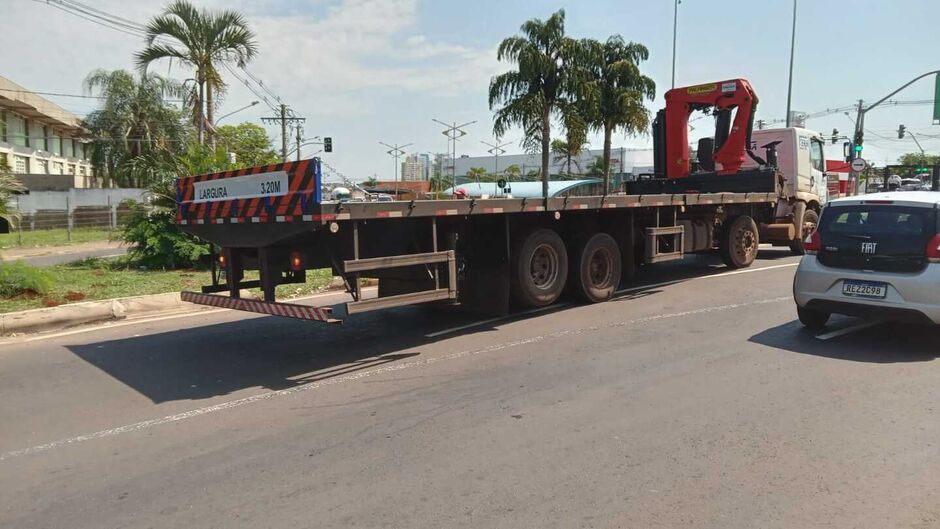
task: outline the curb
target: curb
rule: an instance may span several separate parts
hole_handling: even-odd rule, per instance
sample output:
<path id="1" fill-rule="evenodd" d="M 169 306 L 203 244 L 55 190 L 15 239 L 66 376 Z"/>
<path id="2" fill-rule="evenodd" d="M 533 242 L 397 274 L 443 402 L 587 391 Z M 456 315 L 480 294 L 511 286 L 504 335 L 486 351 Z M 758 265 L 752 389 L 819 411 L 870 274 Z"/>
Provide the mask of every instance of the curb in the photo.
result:
<path id="1" fill-rule="evenodd" d="M 119 320 L 151 313 L 185 308 L 192 305 L 181 301 L 179 292 L 75 303 L 52 307 L 0 314 L 0 335 L 21 334 L 60 329 L 77 325 L 107 321 Z"/>

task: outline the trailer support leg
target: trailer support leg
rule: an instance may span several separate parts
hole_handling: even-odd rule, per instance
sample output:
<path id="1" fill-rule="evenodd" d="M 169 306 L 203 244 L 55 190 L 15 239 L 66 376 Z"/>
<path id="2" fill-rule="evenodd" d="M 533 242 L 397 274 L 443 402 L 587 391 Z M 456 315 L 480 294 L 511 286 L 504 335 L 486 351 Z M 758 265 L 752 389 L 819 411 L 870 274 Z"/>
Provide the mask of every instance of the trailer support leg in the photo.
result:
<path id="1" fill-rule="evenodd" d="M 278 278 L 279 272 L 275 267 L 272 261 L 270 248 L 259 248 L 259 264 L 260 280 L 264 301 L 269 303 L 275 301 L 275 289 L 278 283 Z"/>

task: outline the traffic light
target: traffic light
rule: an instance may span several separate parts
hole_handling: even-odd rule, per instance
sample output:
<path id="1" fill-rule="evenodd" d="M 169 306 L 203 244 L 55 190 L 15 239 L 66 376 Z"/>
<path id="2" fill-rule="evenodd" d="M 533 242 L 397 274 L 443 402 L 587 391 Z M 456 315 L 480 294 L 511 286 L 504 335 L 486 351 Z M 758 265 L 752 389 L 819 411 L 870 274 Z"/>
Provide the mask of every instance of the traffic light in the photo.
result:
<path id="1" fill-rule="evenodd" d="M 324 140 L 323 144 L 324 148 L 324 152 L 328 153 L 332 152 L 332 138 L 330 137 L 325 137 Z"/>
<path id="2" fill-rule="evenodd" d="M 905 125 L 901 124 L 898 128 L 898 139 L 903 139 L 905 134 L 906 129 Z"/>
<path id="3" fill-rule="evenodd" d="M 915 168 L 915 172 L 920 174 L 929 173 L 932 171 L 929 167 L 917 167 L 919 168 Z"/>

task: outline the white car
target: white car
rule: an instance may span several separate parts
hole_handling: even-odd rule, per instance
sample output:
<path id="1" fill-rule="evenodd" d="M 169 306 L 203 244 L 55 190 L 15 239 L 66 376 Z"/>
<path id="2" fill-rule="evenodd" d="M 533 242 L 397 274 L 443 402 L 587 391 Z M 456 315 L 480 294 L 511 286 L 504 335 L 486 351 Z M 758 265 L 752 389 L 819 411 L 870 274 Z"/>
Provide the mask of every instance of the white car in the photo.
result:
<path id="1" fill-rule="evenodd" d="M 804 242 L 806 254 L 801 261 L 794 279 L 794 296 L 800 321 L 809 328 L 823 328 L 832 313 L 887 320 L 940 324 L 940 192 L 889 192 L 832 200 L 824 209 L 816 230 Z"/>

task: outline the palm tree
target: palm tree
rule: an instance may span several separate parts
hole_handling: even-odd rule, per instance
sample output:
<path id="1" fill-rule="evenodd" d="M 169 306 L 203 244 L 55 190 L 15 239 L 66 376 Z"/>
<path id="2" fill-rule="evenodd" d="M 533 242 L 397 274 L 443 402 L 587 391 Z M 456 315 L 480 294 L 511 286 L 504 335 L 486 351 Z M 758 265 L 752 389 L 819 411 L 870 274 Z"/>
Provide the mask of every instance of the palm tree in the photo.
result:
<path id="1" fill-rule="evenodd" d="M 11 225 L 14 223 L 15 217 L 14 211 L 10 207 L 9 202 L 13 194 L 21 192 L 26 189 L 23 185 L 13 174 L 9 167 L 4 161 L 0 160 L 0 218 L 4 219 Z"/>
<path id="2" fill-rule="evenodd" d="M 522 173 L 521 168 L 516 164 L 512 164 L 504 169 L 503 173 L 508 181 L 513 181 L 519 179 Z"/>
<path id="3" fill-rule="evenodd" d="M 197 124 L 199 143 L 203 143 L 207 124 L 211 131 L 214 124 L 214 91 L 219 92 L 225 86 L 218 68 L 231 61 L 241 68 L 258 53 L 254 34 L 242 14 L 234 10 L 211 11 L 196 8 L 186 0 L 177 0 L 166 7 L 162 15 L 153 18 L 147 25 L 147 46 L 135 55 L 138 65 L 145 69 L 151 62 L 165 58 L 176 59 L 195 69 L 196 89 Z M 214 134 L 209 133 L 210 145 L 214 143 Z"/>
<path id="4" fill-rule="evenodd" d="M 468 170 L 466 175 L 469 180 L 477 182 L 486 181 L 488 178 L 489 173 L 485 168 L 481 167 L 473 167 Z"/>
<path id="5" fill-rule="evenodd" d="M 566 169 L 566 174 L 570 176 L 572 173 L 571 168 L 573 164 L 580 174 L 583 171 L 580 162 L 580 157 L 583 151 L 587 149 L 590 145 L 586 140 L 586 135 L 584 131 L 584 127 L 576 127 L 569 127 L 566 133 L 566 140 L 554 139 L 551 143 L 551 148 L 553 155 L 553 163 L 557 164 L 563 161 Z"/>
<path id="6" fill-rule="evenodd" d="M 640 72 L 638 64 L 648 59 L 649 53 L 647 48 L 641 44 L 624 41 L 620 35 L 610 36 L 604 44 L 589 38 L 582 42 L 583 53 L 589 73 L 589 81 L 582 85 L 582 111 L 593 129 L 603 131 L 604 137 L 603 157 L 605 189 L 609 189 L 611 158 L 611 136 L 618 128 L 631 135 L 647 131 L 651 115 L 643 104 L 643 100 L 653 100 L 655 96 L 655 82 Z"/>
<path id="7" fill-rule="evenodd" d="M 179 84 L 151 73 L 142 73 L 138 78 L 126 70 L 94 70 L 84 81 L 85 90 L 89 93 L 99 93 L 103 99 L 102 107 L 87 116 L 84 124 L 94 135 L 92 161 L 105 176 L 105 184 L 110 185 L 110 179 L 116 177 L 120 185 L 137 186 L 146 185 L 150 177 L 144 177 L 156 166 L 148 162 L 157 160 L 161 153 L 179 152 L 186 138 L 186 129 L 181 120 L 181 113 L 165 102 L 165 98 L 181 96 L 183 90 Z M 125 172 L 122 167 L 132 160 L 137 160 Z M 135 159 L 147 155 L 143 161 Z"/>
<path id="8" fill-rule="evenodd" d="M 515 36 L 502 40 L 497 51 L 497 58 L 515 63 L 517 68 L 492 78 L 489 88 L 489 105 L 491 109 L 500 105 L 495 114 L 493 132 L 496 137 L 504 135 L 510 127 L 517 125 L 523 127 L 524 135 L 523 145 L 531 146 L 536 139 L 541 144 L 542 180 L 543 196 L 547 198 L 550 163 L 550 147 L 551 121 L 554 116 L 564 119 L 575 111 L 572 102 L 577 86 L 577 69 L 572 66 L 577 63 L 580 47 L 575 40 L 565 36 L 564 24 L 565 16 L 564 10 L 559 10 L 546 20 L 534 19 L 525 22 L 521 27 L 522 36 Z"/>

